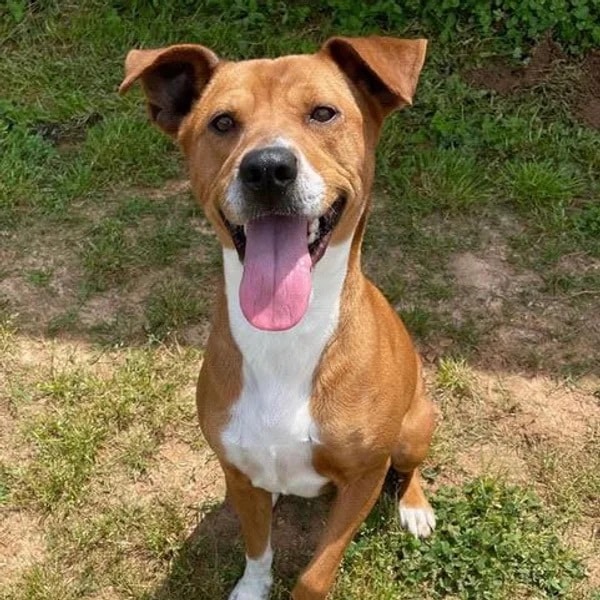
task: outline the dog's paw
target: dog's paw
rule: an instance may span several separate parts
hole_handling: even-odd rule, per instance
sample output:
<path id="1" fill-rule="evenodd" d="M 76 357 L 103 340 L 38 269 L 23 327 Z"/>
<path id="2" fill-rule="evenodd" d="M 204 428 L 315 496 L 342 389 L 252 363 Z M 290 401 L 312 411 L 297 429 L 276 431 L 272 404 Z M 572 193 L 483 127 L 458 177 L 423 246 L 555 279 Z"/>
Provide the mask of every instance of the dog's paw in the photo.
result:
<path id="1" fill-rule="evenodd" d="M 420 508 L 413 508 L 404 506 L 400 502 L 399 509 L 399 513 L 401 526 L 418 538 L 425 538 L 431 535 L 435 528 L 436 522 L 435 515 L 432 509 L 428 506 Z"/>
<path id="2" fill-rule="evenodd" d="M 272 576 L 268 572 L 263 574 L 251 573 L 245 573 L 241 579 L 240 579 L 231 593 L 228 600 L 268 600 L 270 590 L 272 583 Z"/>

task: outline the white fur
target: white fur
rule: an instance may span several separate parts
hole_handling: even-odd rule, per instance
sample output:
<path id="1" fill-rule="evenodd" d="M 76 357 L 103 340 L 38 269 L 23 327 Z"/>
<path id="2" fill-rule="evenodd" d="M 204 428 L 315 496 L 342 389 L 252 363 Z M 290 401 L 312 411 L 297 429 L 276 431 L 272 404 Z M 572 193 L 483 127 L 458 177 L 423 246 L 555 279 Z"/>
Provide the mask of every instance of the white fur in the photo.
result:
<path id="1" fill-rule="evenodd" d="M 243 269 L 235 250 L 224 249 L 224 265 L 228 310 L 232 334 L 243 356 L 243 386 L 241 394 L 231 409 L 231 419 L 222 433 L 222 441 L 228 460 L 248 476 L 254 485 L 272 492 L 310 497 L 317 495 L 327 480 L 315 471 L 312 464 L 312 448 L 319 443 L 319 431 L 310 413 L 309 404 L 314 373 L 326 344 L 337 327 L 341 292 L 346 275 L 350 244 L 349 240 L 337 246 L 330 246 L 314 268 L 312 276 L 313 291 L 307 312 L 296 326 L 287 331 L 271 332 L 256 329 L 246 320 L 241 311 L 238 294 Z"/>
<path id="2" fill-rule="evenodd" d="M 436 523 L 435 514 L 431 508 L 411 508 L 403 506 L 400 502 L 399 509 L 399 514 L 402 527 L 418 538 L 424 538 L 429 537 L 435 528 Z"/>
<path id="3" fill-rule="evenodd" d="M 270 543 L 262 557 L 255 559 L 246 558 L 246 564 L 243 576 L 239 580 L 229 596 L 229 600 L 267 600 L 272 583 L 271 567 L 272 563 L 272 552 Z"/>

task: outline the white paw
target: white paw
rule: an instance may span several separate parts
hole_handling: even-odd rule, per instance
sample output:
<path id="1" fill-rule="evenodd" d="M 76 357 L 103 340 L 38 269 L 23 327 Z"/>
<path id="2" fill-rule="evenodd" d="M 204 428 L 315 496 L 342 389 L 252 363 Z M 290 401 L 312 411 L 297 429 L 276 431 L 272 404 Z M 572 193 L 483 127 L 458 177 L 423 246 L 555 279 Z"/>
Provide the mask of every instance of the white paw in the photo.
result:
<path id="1" fill-rule="evenodd" d="M 246 559 L 246 565 L 244 573 L 229 596 L 229 600 L 268 600 L 269 593 L 272 583 L 271 567 L 272 559 L 272 554 L 270 546 L 263 556 L 257 559 Z"/>
<path id="2" fill-rule="evenodd" d="M 435 514 L 431 508 L 409 508 L 399 504 L 399 511 L 401 526 L 418 538 L 425 538 L 431 535 L 435 527 L 436 523 Z"/>
<path id="3" fill-rule="evenodd" d="M 238 582 L 229 596 L 229 600 L 267 600 L 272 583 L 272 579 L 270 575 L 262 579 L 251 578 L 244 575 Z"/>

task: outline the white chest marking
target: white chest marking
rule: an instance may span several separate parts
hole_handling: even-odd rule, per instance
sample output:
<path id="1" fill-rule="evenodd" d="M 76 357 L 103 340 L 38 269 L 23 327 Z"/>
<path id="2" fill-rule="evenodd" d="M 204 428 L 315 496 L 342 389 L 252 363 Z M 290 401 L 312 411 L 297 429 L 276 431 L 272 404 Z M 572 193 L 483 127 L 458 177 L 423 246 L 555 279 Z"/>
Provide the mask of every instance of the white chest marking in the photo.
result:
<path id="1" fill-rule="evenodd" d="M 324 348 L 338 324 L 340 299 L 347 268 L 350 245 L 350 240 L 342 244 L 329 247 L 313 271 L 313 288 L 308 310 L 298 325 L 288 331 L 272 332 L 258 330 L 247 322 L 240 309 L 238 293 L 243 270 L 235 250 L 224 249 L 224 265 L 228 310 L 232 334 L 243 356 L 243 385 L 241 394 L 231 409 L 231 418 L 222 433 L 222 441 L 228 460 L 248 476 L 254 485 L 272 492 L 310 497 L 317 495 L 327 480 L 316 472 L 312 464 L 312 448 L 319 443 L 319 431 L 311 416 L 309 404 L 314 373 Z"/>

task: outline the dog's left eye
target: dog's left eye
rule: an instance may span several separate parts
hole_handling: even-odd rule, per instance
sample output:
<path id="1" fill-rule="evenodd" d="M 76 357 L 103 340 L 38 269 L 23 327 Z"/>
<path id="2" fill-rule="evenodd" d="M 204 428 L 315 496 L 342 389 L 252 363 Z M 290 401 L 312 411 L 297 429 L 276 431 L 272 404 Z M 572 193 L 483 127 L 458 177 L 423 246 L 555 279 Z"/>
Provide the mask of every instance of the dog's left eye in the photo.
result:
<path id="1" fill-rule="evenodd" d="M 222 113 L 224 114 L 217 115 L 210 123 L 211 128 L 218 133 L 222 134 L 226 133 L 235 128 L 236 123 L 234 119 L 231 115 L 227 113 Z"/>
<path id="2" fill-rule="evenodd" d="M 321 123 L 325 123 L 330 121 L 337 116 L 338 113 L 336 109 L 330 106 L 317 106 L 312 112 L 310 116 L 310 120 L 315 121 Z"/>

